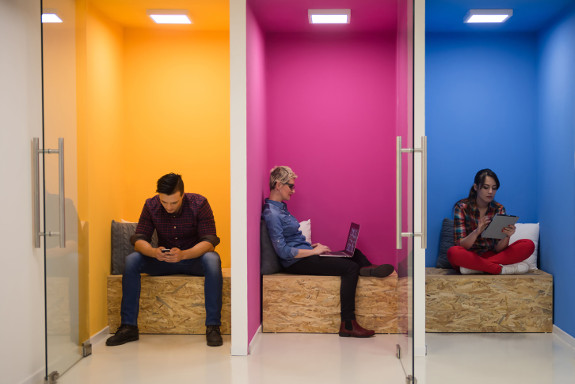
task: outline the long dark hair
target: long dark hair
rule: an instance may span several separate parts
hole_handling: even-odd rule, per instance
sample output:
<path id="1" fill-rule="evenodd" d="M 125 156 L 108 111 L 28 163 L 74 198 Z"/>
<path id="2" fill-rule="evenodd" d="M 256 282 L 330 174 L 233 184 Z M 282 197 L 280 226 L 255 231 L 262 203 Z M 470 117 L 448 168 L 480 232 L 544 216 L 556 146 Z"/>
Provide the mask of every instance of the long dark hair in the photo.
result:
<path id="1" fill-rule="evenodd" d="M 486 177 L 492 177 L 496 184 L 496 188 L 499 189 L 500 185 L 500 182 L 495 172 L 490 169 L 482 169 L 476 173 L 474 180 L 474 184 L 471 186 L 468 197 L 464 199 L 458 201 L 454 206 L 460 203 L 475 204 L 477 196 L 477 192 L 475 189 L 475 185 L 478 189 L 482 187 L 485 182 Z"/>

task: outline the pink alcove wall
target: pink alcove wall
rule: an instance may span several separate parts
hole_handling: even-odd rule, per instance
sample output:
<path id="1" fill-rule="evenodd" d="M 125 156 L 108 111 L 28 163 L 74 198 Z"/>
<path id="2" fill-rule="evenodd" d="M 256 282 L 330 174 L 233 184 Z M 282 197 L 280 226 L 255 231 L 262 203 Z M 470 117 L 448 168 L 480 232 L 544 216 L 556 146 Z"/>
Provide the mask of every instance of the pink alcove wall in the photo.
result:
<path id="1" fill-rule="evenodd" d="M 266 35 L 266 92 L 268 169 L 275 165 L 290 165 L 299 176 L 296 182 L 296 191 L 288 205 L 290 212 L 300 220 L 311 219 L 312 239 L 338 250 L 343 249 L 351 220 L 361 225 L 358 246 L 373 263 L 396 263 L 394 236 L 395 232 L 395 207 L 396 37 L 395 33 L 379 33 L 355 34 L 307 34 L 279 33 Z"/>
<path id="2" fill-rule="evenodd" d="M 246 32 L 247 50 L 246 54 L 247 76 L 247 179 L 247 236 L 247 250 L 248 258 L 247 262 L 248 302 L 248 338 L 252 339 L 260 325 L 260 314 L 261 310 L 260 297 L 260 217 L 267 179 L 266 158 L 267 139 L 266 118 L 265 57 L 264 44 L 264 36 L 249 7 L 247 13 L 247 28 Z"/>
<path id="3" fill-rule="evenodd" d="M 398 132 L 405 133 L 408 129 L 411 106 L 402 101 L 408 94 L 407 90 L 411 85 L 406 69 L 397 70 L 410 60 L 410 55 L 400 43 L 406 38 L 394 32 L 356 32 L 349 34 L 317 33 L 267 33 L 261 28 L 248 5 L 247 16 L 247 90 L 248 268 L 248 333 L 251 341 L 260 324 L 261 302 L 260 294 L 259 227 L 262 199 L 269 194 L 268 182 L 269 170 L 273 165 L 290 165 L 300 177 L 296 181 L 296 193 L 288 204 L 290 211 L 301 220 L 312 218 L 312 241 L 325 243 L 336 249 L 343 248 L 350 221 L 356 221 L 362 225 L 358 247 L 375 263 L 388 263 L 396 265 L 406 254 L 395 250 L 395 139 Z M 410 141 L 412 136 L 408 131 L 403 140 Z M 404 221 L 409 213 L 404 209 Z M 399 19 L 399 29 L 404 27 Z"/>

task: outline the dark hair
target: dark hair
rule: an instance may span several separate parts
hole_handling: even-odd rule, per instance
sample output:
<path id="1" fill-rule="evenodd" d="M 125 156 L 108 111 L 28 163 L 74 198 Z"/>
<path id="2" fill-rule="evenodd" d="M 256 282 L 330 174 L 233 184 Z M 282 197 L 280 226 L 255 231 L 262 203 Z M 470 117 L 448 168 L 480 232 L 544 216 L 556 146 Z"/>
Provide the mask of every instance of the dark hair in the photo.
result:
<path id="1" fill-rule="evenodd" d="M 478 188 L 481 188 L 485 182 L 486 177 L 490 177 L 494 179 L 497 189 L 499 189 L 500 185 L 499 179 L 495 173 L 490 169 L 482 169 L 476 173 L 474 180 L 474 184 L 471 188 L 469 193 L 468 200 L 472 200 L 475 201 L 477 197 L 477 192 L 474 188 L 476 184 Z"/>
<path id="2" fill-rule="evenodd" d="M 474 188 L 476 184 L 480 189 L 485 182 L 486 177 L 492 177 L 496 183 L 496 188 L 499 189 L 500 183 L 498 178 L 496 174 L 490 169 L 482 169 L 476 173 L 474 180 L 474 184 L 471 186 L 468 197 L 460 200 L 455 203 L 453 209 L 459 204 L 462 203 L 472 206 L 476 203 L 477 196 L 477 192 Z"/>
<path id="3" fill-rule="evenodd" d="M 161 177 L 157 182 L 157 188 L 156 192 L 168 195 L 171 195 L 179 191 L 181 195 L 184 193 L 184 184 L 180 174 L 170 173 Z"/>

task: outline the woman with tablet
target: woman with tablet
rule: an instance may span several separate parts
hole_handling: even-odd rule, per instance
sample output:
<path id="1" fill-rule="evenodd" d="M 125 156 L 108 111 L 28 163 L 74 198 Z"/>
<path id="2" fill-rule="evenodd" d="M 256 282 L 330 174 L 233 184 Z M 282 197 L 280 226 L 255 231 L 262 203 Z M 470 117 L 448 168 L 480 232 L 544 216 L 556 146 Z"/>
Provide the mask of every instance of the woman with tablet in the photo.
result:
<path id="1" fill-rule="evenodd" d="M 262 214 L 274 249 L 279 257 L 280 262 L 285 272 L 294 274 L 309 275 L 341 276 L 340 300 L 341 304 L 341 324 L 338 336 L 363 338 L 373 336 L 375 331 L 362 328 L 357 322 L 355 315 L 355 293 L 359 275 L 378 277 L 385 277 L 391 274 L 394 270 L 393 266 L 386 264 L 378 266 L 372 265 L 363 254 L 356 249 L 354 256 L 349 258 L 331 257 L 323 257 L 319 255 L 330 252 L 329 247 L 318 243 L 313 245 L 306 241 L 305 237 L 299 229 L 299 222 L 287 209 L 285 201 L 289 201 L 295 190 L 294 180 L 298 177 L 288 166 L 277 166 L 270 171 L 270 196 L 265 201 Z"/>
<path id="2" fill-rule="evenodd" d="M 509 246 L 509 239 L 515 232 L 515 225 L 508 225 L 501 230 L 503 234 L 500 239 L 482 236 L 483 232 L 489 225 L 495 215 L 505 215 L 505 207 L 494 200 L 495 195 L 500 186 L 499 178 L 491 169 L 482 169 L 475 176 L 474 183 L 467 198 L 460 200 L 454 205 L 454 235 L 455 245 L 448 250 L 448 259 L 452 266 L 463 274 L 471 274 L 485 272 L 491 274 L 521 274 L 529 272 L 529 264 L 522 262 L 534 252 L 534 243 L 530 240 L 525 239 L 519 240 Z"/>

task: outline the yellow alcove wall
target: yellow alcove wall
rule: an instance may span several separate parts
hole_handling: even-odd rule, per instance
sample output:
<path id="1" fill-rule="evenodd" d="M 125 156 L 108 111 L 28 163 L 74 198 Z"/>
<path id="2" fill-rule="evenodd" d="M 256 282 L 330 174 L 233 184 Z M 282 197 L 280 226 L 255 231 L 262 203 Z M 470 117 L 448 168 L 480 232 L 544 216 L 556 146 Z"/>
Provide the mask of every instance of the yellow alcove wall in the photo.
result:
<path id="1" fill-rule="evenodd" d="M 81 237 L 80 248 L 87 265 L 88 283 L 88 304 L 83 304 L 89 314 L 88 336 L 95 334 L 107 326 L 106 278 L 110 271 L 110 220 L 137 221 L 145 199 L 154 196 L 157 179 L 165 173 L 175 172 L 183 175 L 186 191 L 199 193 L 207 197 L 213 209 L 221 242 L 217 249 L 222 258 L 223 267 L 230 267 L 230 191 L 229 102 L 230 98 L 229 75 L 229 31 L 202 32 L 180 28 L 129 28 L 121 25 L 88 4 L 86 12 L 84 38 L 79 40 L 78 79 L 79 89 L 78 168 L 80 220 L 85 223 L 85 235 Z"/>

